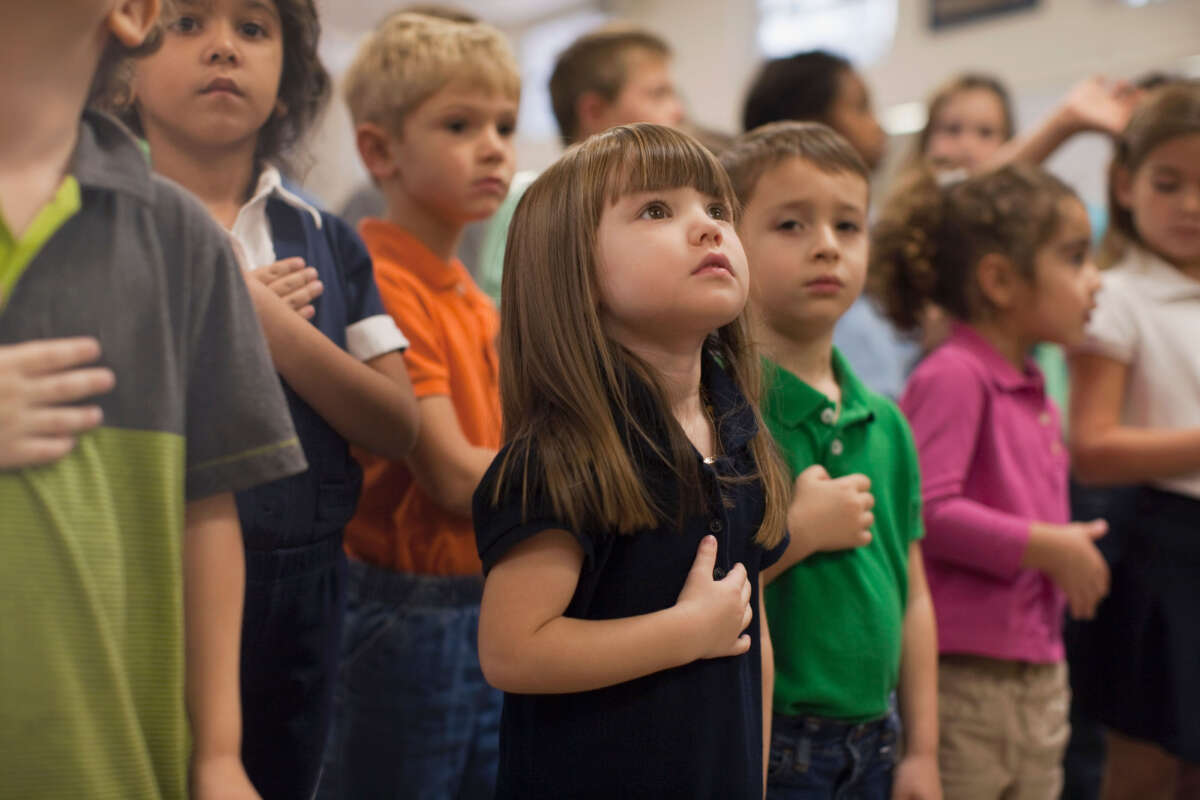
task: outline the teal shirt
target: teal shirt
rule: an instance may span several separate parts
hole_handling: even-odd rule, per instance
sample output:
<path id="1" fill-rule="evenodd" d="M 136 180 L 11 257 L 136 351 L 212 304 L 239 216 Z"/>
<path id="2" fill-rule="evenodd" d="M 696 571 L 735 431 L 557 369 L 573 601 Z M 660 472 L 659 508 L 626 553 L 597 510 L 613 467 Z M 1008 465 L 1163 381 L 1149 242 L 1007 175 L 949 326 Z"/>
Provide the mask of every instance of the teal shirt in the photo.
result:
<path id="1" fill-rule="evenodd" d="M 875 502 L 871 542 L 862 548 L 814 554 L 785 572 L 766 588 L 764 598 L 775 655 L 774 711 L 789 715 L 810 715 L 860 722 L 884 715 L 898 682 L 910 543 L 923 535 L 918 461 L 910 428 L 894 403 L 864 386 L 835 347 L 832 362 L 842 395 L 841 413 L 831 400 L 786 370 L 768 362 L 764 415 L 793 476 L 814 464 L 822 464 L 833 478 L 861 472 L 870 478 Z"/>

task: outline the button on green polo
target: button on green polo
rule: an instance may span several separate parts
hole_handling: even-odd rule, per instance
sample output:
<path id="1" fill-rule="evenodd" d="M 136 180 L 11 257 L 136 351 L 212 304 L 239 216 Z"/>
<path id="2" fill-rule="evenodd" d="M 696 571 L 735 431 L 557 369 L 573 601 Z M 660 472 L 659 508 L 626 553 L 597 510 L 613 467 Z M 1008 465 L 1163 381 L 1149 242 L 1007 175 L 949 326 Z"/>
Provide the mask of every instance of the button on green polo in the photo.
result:
<path id="1" fill-rule="evenodd" d="M 774 711 L 790 715 L 812 715 L 851 721 L 874 719 L 886 714 L 890 695 L 898 684 L 903 618 L 907 595 L 908 548 L 922 533 L 919 469 L 911 432 L 895 403 L 864 387 L 835 348 L 832 365 L 842 394 L 841 413 L 830 399 L 782 367 L 766 362 L 767 387 L 764 415 L 793 476 L 814 464 L 822 464 L 833 478 L 861 472 L 870 478 L 876 502 L 871 544 L 858 549 L 815 554 L 778 577 L 765 591 L 765 601 L 775 655 Z"/>

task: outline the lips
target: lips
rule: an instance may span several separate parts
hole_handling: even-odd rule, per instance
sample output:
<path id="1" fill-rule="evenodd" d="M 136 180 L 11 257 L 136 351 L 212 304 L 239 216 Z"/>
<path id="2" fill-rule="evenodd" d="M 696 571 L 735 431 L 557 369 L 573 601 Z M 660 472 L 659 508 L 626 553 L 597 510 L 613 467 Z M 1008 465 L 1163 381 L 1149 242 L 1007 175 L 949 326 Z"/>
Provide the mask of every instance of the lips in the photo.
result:
<path id="1" fill-rule="evenodd" d="M 804 287 L 819 291 L 837 291 L 844 287 L 844 283 L 841 279 L 834 275 L 821 275 L 804 283 Z"/>
<path id="2" fill-rule="evenodd" d="M 732 269 L 730 261 L 724 254 L 718 253 L 709 253 L 694 270 L 692 274 L 698 274 L 710 270 L 721 270 L 732 275 Z"/>
<path id="3" fill-rule="evenodd" d="M 485 191 L 501 194 L 507 193 L 507 184 L 499 178 L 489 177 L 476 180 L 473 185 L 478 189 Z"/>
<path id="4" fill-rule="evenodd" d="M 242 92 L 236 82 L 231 79 L 222 77 L 218 77 L 208 83 L 201 92 L 202 94 L 227 93 L 237 96 L 241 96 Z"/>

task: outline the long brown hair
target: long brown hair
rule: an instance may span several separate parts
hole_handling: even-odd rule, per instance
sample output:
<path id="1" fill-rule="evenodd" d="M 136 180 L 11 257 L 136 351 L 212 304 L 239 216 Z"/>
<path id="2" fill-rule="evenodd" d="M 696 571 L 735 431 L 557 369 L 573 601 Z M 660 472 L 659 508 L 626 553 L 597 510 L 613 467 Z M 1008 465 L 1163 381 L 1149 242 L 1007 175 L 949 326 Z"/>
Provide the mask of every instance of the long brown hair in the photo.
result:
<path id="1" fill-rule="evenodd" d="M 1135 226 L 1132 213 L 1117 201 L 1115 186 L 1118 173 L 1125 170 L 1131 177 L 1156 148 L 1173 138 L 1200 133 L 1200 80 L 1188 79 L 1170 79 L 1151 90 L 1137 107 L 1125 129 L 1117 139 L 1112 162 L 1110 166 L 1108 195 L 1110 223 L 1101 251 L 1108 255 L 1103 266 L 1110 266 L 1124 251 L 1124 242 L 1142 243 Z"/>
<path id="2" fill-rule="evenodd" d="M 690 503 L 701 497 L 699 467 L 687 437 L 668 409 L 658 377 L 644 361 L 605 335 L 598 311 L 596 235 L 603 211 L 624 194 L 688 186 L 736 206 L 729 179 L 713 155 L 689 135 L 659 125 L 637 124 L 614 128 L 573 147 L 528 188 L 512 219 L 504 263 L 502 293 L 504 300 L 500 338 L 501 394 L 506 441 L 510 444 L 492 502 L 497 502 L 508 480 L 519 481 L 527 498 L 532 484 L 545 492 L 556 514 L 577 528 L 589 523 L 627 534 L 682 518 Z M 765 515 L 755 539 L 766 548 L 782 541 L 789 488 L 783 468 L 756 406 L 761 386 L 760 367 L 743 314 L 709 336 L 705 345 L 744 394 L 759 425 L 751 446 L 758 473 L 744 478 L 762 480 L 766 497 Z M 660 508 L 630 454 L 631 446 L 654 454 L 678 478 L 680 509 Z M 639 384 L 649 389 L 655 420 L 632 408 L 630 390 Z M 516 474 L 533 450 L 538 454 L 542 474 Z M 669 447 L 664 451 L 651 432 L 666 427 Z"/>

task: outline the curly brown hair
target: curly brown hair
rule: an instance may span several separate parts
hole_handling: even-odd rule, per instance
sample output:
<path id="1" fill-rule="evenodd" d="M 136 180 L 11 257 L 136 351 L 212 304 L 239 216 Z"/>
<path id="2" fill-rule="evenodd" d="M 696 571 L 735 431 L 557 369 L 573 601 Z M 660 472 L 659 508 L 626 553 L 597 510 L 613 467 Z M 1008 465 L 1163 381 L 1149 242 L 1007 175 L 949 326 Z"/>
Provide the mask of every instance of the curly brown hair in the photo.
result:
<path id="1" fill-rule="evenodd" d="M 1058 230 L 1062 199 L 1079 197 L 1069 186 L 1041 168 L 1024 164 L 1011 164 L 943 187 L 929 169 L 915 168 L 897 187 L 873 228 L 869 270 L 872 291 L 896 325 L 907 332 L 918 328 L 922 311 L 932 302 L 963 321 L 972 321 L 988 310 L 975 278 L 975 269 L 984 255 L 999 254 L 1010 259 L 1024 277 L 1033 280 L 1036 253 Z"/>

